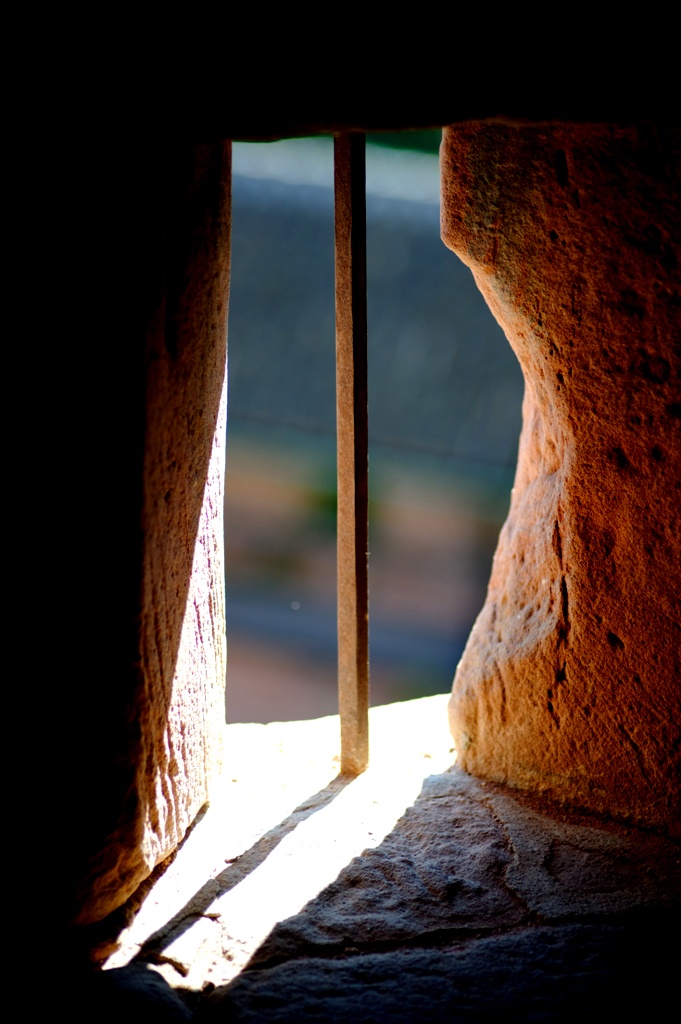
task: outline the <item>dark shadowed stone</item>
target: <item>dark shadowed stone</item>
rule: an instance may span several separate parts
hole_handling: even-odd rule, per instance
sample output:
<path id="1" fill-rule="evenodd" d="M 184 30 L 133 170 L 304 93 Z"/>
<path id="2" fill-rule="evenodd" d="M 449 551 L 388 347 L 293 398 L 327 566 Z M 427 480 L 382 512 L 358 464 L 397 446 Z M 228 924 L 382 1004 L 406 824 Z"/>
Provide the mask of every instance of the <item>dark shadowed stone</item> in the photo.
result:
<path id="1" fill-rule="evenodd" d="M 328 1021 L 362 1024 L 389 1022 L 396 1024 L 432 1024 L 455 1021 L 598 1021 L 618 1013 L 646 1012 L 647 1020 L 662 1012 L 674 989 L 671 957 L 659 922 L 642 922 L 636 943 L 631 943 L 632 930 L 613 925 L 579 924 L 518 930 L 506 935 L 476 939 L 463 948 L 399 950 L 382 954 L 352 956 L 345 960 L 301 959 L 266 970 L 246 971 L 227 988 L 216 991 L 206 1011 L 207 1021 L 274 1022 Z"/>
<path id="2" fill-rule="evenodd" d="M 108 971 L 99 972 L 89 977 L 76 994 L 76 1003 L 82 1014 L 71 1019 L 124 1024 L 142 1020 L 147 1024 L 159 1024 L 192 1020 L 192 1013 L 182 999 L 157 971 L 145 964 L 139 963 Z"/>

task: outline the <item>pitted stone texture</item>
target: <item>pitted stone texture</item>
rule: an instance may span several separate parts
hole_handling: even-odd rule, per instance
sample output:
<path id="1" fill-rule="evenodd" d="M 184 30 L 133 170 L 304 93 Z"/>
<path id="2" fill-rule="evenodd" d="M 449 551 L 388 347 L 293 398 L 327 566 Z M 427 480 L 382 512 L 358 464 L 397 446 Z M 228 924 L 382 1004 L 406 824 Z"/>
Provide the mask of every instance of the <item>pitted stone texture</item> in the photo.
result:
<path id="1" fill-rule="evenodd" d="M 519 126 L 475 123 L 446 129 L 442 146 L 443 239 L 466 263 L 521 362 L 526 386 L 518 466 L 509 515 L 500 537 L 487 597 L 456 674 L 450 705 L 451 726 L 462 767 L 484 777 L 553 796 L 575 805 L 679 833 L 681 709 L 681 410 L 680 135 L 646 125 Z"/>

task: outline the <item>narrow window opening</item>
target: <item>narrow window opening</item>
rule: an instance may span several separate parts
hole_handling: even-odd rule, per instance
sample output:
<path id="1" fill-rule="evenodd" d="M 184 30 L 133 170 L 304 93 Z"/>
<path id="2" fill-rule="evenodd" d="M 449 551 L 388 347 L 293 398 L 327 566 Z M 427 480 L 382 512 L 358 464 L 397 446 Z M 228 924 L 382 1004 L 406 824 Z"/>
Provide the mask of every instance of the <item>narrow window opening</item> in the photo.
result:
<path id="1" fill-rule="evenodd" d="M 470 628 L 482 604 L 497 534 L 507 509 L 519 434 L 522 378 L 514 356 L 465 268 L 439 239 L 439 178 L 436 155 L 374 147 L 367 146 L 367 227 L 370 505 L 371 705 L 447 691 Z M 225 715 L 228 721 L 266 721 L 316 717 L 337 711 L 334 255 L 333 141 L 329 138 L 234 146 L 233 266 L 230 305 L 226 525 L 228 666 Z"/>

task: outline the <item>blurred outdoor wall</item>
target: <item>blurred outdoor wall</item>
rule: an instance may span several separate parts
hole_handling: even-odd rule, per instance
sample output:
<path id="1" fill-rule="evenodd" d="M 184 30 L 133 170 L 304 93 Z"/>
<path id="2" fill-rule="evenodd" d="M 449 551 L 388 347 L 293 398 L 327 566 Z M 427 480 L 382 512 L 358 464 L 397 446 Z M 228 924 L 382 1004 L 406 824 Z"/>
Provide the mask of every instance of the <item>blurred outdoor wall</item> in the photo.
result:
<path id="1" fill-rule="evenodd" d="M 466 269 L 439 238 L 439 172 L 437 155 L 368 145 L 367 150 L 367 225 L 370 446 L 370 627 L 372 705 L 447 691 L 473 622 L 483 602 L 496 539 L 508 506 L 520 428 L 522 378 L 515 357 Z M 335 372 L 333 218 L 333 144 L 329 138 L 234 146 L 232 277 L 229 326 L 229 391 L 226 498 L 227 668 L 226 715 L 228 721 L 266 721 L 313 717 L 336 712 L 335 505 Z"/>

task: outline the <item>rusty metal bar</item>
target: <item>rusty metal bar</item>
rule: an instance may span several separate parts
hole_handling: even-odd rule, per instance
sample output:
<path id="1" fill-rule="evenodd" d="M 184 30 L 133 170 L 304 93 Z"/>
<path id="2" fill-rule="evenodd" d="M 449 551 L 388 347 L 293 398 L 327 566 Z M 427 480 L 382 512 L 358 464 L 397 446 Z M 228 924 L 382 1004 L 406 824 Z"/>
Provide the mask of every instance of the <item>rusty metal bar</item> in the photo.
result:
<path id="1" fill-rule="evenodd" d="M 365 150 L 365 136 L 359 133 L 344 133 L 335 138 L 335 213 L 337 432 L 338 513 L 337 524 L 338 606 L 338 670 L 341 735 L 341 773 L 360 774 L 368 764 L 369 653 L 368 606 L 368 455 Z"/>

